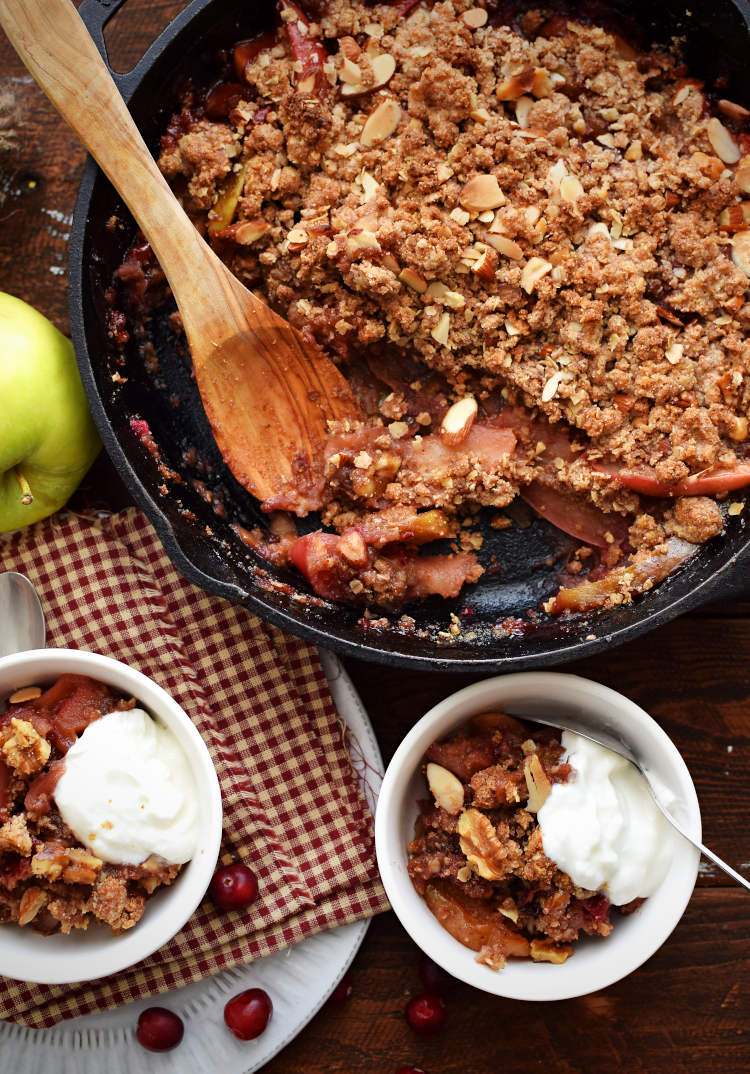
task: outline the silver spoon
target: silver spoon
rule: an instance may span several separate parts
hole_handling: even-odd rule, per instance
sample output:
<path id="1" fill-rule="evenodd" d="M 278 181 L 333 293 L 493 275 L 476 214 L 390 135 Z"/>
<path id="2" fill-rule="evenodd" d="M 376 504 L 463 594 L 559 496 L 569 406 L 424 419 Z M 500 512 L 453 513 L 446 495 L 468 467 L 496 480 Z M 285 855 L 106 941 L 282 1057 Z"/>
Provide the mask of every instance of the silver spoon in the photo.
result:
<path id="1" fill-rule="evenodd" d="M 25 575 L 14 572 L 0 573 L 0 657 L 28 650 L 45 648 L 46 629 L 43 609 L 34 585 Z"/>
<path id="2" fill-rule="evenodd" d="M 690 836 L 661 802 L 643 764 L 613 727 L 598 722 L 594 727 L 584 718 L 566 715 L 564 719 L 557 718 L 547 719 L 538 715 L 535 708 L 531 705 L 526 712 L 523 705 L 514 705 L 514 715 L 548 726 L 573 731 L 582 737 L 616 753 L 632 764 L 643 778 L 654 802 L 665 818 L 680 835 L 739 884 L 750 891 L 750 881 L 736 871 L 703 844 Z"/>

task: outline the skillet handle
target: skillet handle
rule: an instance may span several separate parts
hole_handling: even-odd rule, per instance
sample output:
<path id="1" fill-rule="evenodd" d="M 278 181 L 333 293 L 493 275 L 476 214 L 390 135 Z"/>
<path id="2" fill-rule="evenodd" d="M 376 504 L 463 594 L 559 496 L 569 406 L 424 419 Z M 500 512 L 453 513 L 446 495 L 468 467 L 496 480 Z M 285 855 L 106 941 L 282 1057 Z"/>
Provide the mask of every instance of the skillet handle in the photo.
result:
<path id="1" fill-rule="evenodd" d="M 128 72 L 118 72 L 113 69 L 110 63 L 104 34 L 104 30 L 110 20 L 127 0 L 83 0 L 78 8 L 78 13 L 85 25 L 112 77 L 125 97 L 133 76 L 135 68 Z"/>

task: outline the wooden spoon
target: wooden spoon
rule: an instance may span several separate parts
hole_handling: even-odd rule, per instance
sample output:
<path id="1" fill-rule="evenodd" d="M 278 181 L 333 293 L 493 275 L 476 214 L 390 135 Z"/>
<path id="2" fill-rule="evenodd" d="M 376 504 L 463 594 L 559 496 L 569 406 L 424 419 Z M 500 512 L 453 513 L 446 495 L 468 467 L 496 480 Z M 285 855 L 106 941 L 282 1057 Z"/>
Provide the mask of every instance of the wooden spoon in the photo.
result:
<path id="1" fill-rule="evenodd" d="M 328 420 L 360 416 L 347 381 L 330 360 L 238 281 L 202 239 L 175 198 L 140 135 L 96 47 L 70 0 L 0 0 L 0 24 L 33 77 L 94 157 L 122 197 L 149 242 L 169 282 L 181 314 L 202 402 L 221 454 L 237 480 L 258 499 L 303 514 L 316 506 Z"/>

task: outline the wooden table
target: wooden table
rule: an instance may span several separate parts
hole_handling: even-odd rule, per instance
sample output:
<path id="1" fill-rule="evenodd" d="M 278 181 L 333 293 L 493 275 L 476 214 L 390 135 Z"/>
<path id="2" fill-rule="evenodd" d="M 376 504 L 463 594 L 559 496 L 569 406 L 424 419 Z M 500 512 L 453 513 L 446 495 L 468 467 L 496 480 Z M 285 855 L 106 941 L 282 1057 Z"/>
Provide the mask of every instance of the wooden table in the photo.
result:
<path id="1" fill-rule="evenodd" d="M 643 968 L 607 990 L 581 999 L 544 1005 L 499 1000 L 457 984 L 449 999 L 449 1024 L 438 1038 L 419 1039 L 409 1030 L 401 1013 L 409 997 L 419 990 L 419 952 L 390 912 L 374 921 L 351 971 L 352 995 L 346 1005 L 325 1008 L 290 1046 L 264 1069 L 270 1074 L 393 1074 L 400 1065 L 417 1064 L 431 1074 L 493 1074 L 641 1072 L 652 1074 L 739 1074 L 750 1069 L 750 896 L 704 863 L 694 897 L 673 936 Z M 750 876 L 750 603 L 706 608 L 626 646 L 568 667 L 625 693 L 656 717 L 681 750 L 695 781 L 702 806 L 705 840 L 717 852 Z M 71 215 L 85 154 L 24 71 L 5 39 L 0 38 L 0 90 L 15 94 L 21 132 L 17 152 L 0 157 L 0 287 L 30 301 L 67 332 L 66 264 Z M 386 762 L 404 733 L 434 702 L 471 680 L 466 676 L 417 674 L 351 661 L 347 665 L 374 723 Z M 126 70 L 182 4 L 177 0 L 131 0 L 108 32 L 115 67 Z M 106 458 L 99 459 L 77 496 L 77 503 L 103 501 L 117 507 L 130 501 Z"/>

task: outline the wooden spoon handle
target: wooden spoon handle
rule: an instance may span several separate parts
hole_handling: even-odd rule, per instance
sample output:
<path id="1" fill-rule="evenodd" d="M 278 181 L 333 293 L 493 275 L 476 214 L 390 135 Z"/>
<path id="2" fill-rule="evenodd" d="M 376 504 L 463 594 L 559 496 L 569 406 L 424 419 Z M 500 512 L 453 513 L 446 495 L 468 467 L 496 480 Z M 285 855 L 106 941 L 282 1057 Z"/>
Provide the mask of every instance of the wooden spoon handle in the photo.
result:
<path id="1" fill-rule="evenodd" d="M 197 258 L 214 256 L 203 244 L 189 219 L 179 206 L 137 129 L 112 78 L 85 26 L 70 0 L 0 0 L 0 23 L 23 62 L 60 114 L 73 129 L 120 193 L 153 249 L 169 278 L 179 278 L 182 271 L 194 273 Z M 204 247 L 199 255 L 195 248 L 196 244 Z"/>

